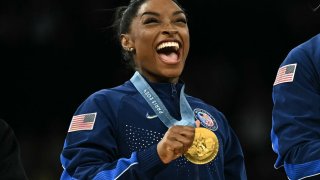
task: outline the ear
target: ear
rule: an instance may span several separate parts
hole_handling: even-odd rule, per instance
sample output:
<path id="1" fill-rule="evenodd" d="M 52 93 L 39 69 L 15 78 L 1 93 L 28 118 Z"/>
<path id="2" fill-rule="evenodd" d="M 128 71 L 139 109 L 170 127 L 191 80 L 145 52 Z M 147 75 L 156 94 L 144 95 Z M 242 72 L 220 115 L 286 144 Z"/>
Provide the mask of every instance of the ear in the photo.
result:
<path id="1" fill-rule="evenodd" d="M 133 43 L 129 35 L 127 34 L 121 34 L 120 38 L 122 47 L 123 49 L 128 50 L 133 48 Z"/>

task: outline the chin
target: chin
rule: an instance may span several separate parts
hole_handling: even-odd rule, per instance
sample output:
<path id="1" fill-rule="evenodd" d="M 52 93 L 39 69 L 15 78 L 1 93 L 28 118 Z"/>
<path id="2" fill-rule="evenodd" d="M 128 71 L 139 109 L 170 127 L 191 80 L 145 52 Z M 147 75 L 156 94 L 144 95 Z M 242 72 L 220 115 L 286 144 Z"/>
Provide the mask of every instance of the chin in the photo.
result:
<path id="1" fill-rule="evenodd" d="M 166 70 L 163 70 L 162 72 L 163 76 L 168 78 L 171 79 L 176 79 L 176 78 L 178 79 L 182 73 L 182 70 L 178 69 L 170 69 Z"/>

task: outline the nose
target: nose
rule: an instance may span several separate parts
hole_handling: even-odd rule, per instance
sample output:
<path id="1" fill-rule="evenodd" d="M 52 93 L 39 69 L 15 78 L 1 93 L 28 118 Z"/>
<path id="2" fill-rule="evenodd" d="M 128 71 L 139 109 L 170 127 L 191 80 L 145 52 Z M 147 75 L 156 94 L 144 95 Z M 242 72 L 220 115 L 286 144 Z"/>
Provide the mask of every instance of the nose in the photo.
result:
<path id="1" fill-rule="evenodd" d="M 177 33 L 178 31 L 174 29 L 166 29 L 162 31 L 162 34 L 167 35 L 173 35 Z"/>
<path id="2" fill-rule="evenodd" d="M 175 27 L 173 27 L 175 26 L 170 23 L 166 23 L 163 28 L 162 33 L 162 34 L 167 35 L 173 35 L 179 32 L 178 31 Z"/>

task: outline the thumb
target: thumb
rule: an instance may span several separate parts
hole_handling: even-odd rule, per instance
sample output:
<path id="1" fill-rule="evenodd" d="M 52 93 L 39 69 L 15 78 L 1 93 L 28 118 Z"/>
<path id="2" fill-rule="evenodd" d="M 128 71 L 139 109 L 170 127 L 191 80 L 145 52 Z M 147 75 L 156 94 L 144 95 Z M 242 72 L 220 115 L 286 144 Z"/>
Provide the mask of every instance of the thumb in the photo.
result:
<path id="1" fill-rule="evenodd" d="M 200 126 L 200 121 L 198 120 L 195 121 L 196 127 L 197 128 L 201 127 Z"/>

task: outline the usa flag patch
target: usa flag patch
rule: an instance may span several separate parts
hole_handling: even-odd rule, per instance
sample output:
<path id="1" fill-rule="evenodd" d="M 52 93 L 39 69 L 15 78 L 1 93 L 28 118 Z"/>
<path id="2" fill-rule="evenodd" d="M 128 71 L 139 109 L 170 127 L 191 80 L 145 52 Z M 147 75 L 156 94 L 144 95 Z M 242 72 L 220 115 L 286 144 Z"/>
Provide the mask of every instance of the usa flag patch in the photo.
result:
<path id="1" fill-rule="evenodd" d="M 296 69 L 297 65 L 296 63 L 294 64 L 289 64 L 282 67 L 278 69 L 277 75 L 275 80 L 273 86 L 283 83 L 289 82 L 293 82 Z"/>
<path id="2" fill-rule="evenodd" d="M 91 130 L 93 129 L 97 113 L 90 113 L 88 114 L 84 114 L 73 116 L 71 123 L 69 127 L 68 132 L 73 132 L 83 130 Z"/>

